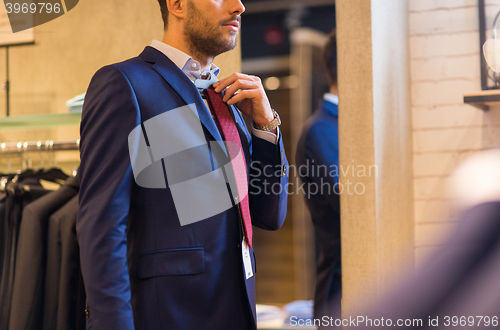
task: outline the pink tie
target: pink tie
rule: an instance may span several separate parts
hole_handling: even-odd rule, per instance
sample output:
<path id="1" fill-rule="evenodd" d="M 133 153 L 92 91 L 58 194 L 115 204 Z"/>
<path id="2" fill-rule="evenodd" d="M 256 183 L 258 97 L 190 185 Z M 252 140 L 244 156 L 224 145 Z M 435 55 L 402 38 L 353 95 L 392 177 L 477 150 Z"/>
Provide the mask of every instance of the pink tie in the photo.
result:
<path id="1" fill-rule="evenodd" d="M 212 89 L 206 89 L 208 97 L 208 103 L 211 108 L 222 131 L 223 139 L 227 142 L 227 147 L 233 170 L 235 177 L 236 184 L 238 192 L 238 196 L 246 196 L 241 200 L 239 200 L 241 214 L 243 221 L 245 237 L 250 248 L 252 247 L 252 228 L 248 197 L 248 192 L 247 171 L 245 157 L 243 151 L 239 134 L 235 123 L 230 115 L 228 107 L 222 100 L 223 96 L 217 93 Z"/>

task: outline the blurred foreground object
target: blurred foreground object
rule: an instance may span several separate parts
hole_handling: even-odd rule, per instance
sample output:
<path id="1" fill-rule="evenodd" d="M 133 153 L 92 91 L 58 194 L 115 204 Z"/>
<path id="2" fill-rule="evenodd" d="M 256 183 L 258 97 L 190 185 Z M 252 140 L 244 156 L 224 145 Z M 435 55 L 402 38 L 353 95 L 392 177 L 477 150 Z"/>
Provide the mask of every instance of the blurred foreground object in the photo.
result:
<path id="1" fill-rule="evenodd" d="M 427 263 L 406 281 L 391 293 L 378 301 L 368 313 L 361 313 L 365 319 L 363 323 L 358 323 L 356 328 L 369 329 L 393 328 L 400 319 L 405 329 L 448 329 L 452 328 L 487 329 L 498 328 L 500 312 L 500 285 L 498 285 L 500 269 L 500 150 L 491 150 L 477 154 L 462 164 L 450 179 L 451 196 L 456 200 L 460 216 L 455 231 L 445 244 L 429 259 Z M 379 323 L 383 317 L 385 322 L 383 326 Z"/>

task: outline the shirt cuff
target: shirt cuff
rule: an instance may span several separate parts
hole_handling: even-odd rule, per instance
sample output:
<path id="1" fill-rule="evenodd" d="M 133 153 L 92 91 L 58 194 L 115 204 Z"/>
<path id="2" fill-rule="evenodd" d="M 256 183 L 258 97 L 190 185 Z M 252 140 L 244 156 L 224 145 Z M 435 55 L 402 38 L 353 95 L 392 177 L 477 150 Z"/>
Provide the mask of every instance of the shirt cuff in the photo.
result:
<path id="1" fill-rule="evenodd" d="M 275 134 L 271 132 L 267 131 L 259 130 L 255 129 L 252 124 L 252 134 L 256 137 L 263 139 L 271 143 L 276 144 L 278 143 L 280 134 L 280 130 L 278 126 L 277 129 L 277 133 Z"/>

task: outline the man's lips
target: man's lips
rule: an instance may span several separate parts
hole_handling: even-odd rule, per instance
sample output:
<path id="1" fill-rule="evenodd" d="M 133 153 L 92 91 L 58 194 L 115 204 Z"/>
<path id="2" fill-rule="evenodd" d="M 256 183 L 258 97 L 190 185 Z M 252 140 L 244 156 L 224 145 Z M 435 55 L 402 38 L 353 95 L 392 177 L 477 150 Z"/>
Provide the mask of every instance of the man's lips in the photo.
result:
<path id="1" fill-rule="evenodd" d="M 227 27 L 232 30 L 234 31 L 238 31 L 240 27 L 240 25 L 239 21 L 232 21 L 230 22 L 223 25 L 223 26 Z"/>

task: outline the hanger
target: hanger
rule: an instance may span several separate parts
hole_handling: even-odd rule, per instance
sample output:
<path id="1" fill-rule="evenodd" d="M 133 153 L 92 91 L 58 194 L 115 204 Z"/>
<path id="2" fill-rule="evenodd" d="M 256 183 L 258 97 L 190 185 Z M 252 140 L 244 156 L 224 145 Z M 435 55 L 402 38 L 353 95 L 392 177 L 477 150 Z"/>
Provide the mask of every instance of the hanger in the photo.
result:
<path id="1" fill-rule="evenodd" d="M 60 183 L 61 179 L 63 181 L 70 177 L 60 169 L 58 168 L 51 168 L 49 169 L 41 169 L 26 176 L 23 178 L 31 177 L 29 178 L 34 178 L 40 180 L 44 180 L 53 182 L 58 183 Z"/>
<path id="2" fill-rule="evenodd" d="M 78 176 L 79 168 L 79 166 L 74 166 L 72 170 L 71 176 L 74 177 Z"/>

